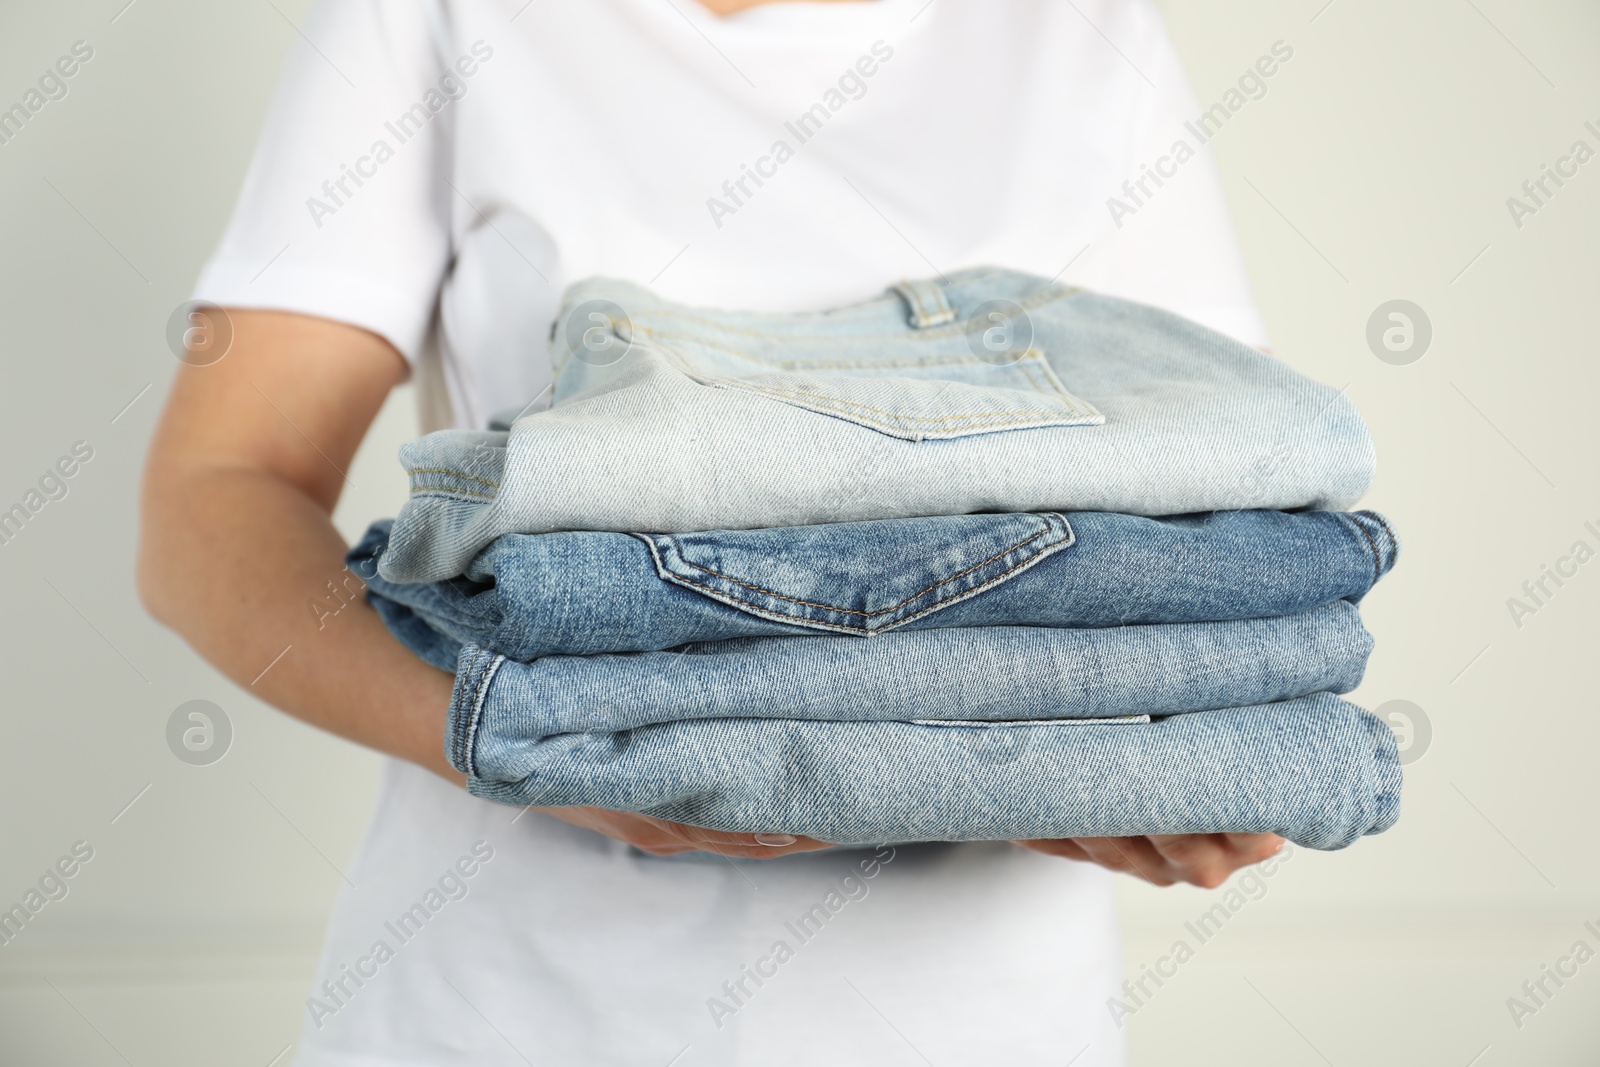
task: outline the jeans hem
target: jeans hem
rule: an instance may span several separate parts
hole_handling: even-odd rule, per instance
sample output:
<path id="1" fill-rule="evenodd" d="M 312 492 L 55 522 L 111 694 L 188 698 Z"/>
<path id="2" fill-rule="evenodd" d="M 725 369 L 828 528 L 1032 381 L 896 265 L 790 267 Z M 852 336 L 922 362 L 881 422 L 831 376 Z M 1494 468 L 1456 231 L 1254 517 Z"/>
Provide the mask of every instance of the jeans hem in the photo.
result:
<path id="1" fill-rule="evenodd" d="M 457 675 L 447 720 L 446 743 L 447 757 L 453 767 L 473 778 L 479 773 L 474 758 L 476 738 L 487 691 L 504 657 L 470 644 L 462 647 L 458 662 Z"/>

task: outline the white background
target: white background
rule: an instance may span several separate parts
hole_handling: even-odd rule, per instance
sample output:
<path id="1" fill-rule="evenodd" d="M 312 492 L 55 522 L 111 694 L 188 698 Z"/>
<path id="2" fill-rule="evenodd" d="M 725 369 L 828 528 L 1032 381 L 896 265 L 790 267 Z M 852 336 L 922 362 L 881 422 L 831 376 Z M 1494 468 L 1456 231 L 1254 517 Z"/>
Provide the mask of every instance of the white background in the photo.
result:
<path id="1" fill-rule="evenodd" d="M 1128 966 L 1133 977 L 1181 938 L 1197 951 L 1130 1019 L 1136 1064 L 1592 1065 L 1600 1052 L 1600 959 L 1586 965 L 1518 1028 L 1506 1002 L 1581 939 L 1600 952 L 1600 861 L 1595 852 L 1600 560 L 1586 566 L 1518 629 L 1505 602 L 1581 537 L 1600 550 L 1600 480 L 1596 476 L 1596 294 L 1600 289 L 1600 158 L 1517 229 L 1505 200 L 1581 138 L 1600 151 L 1584 120 L 1600 121 L 1600 9 L 1576 1 L 1168 0 L 1163 5 L 1201 101 L 1212 103 L 1279 38 L 1296 54 L 1213 142 L 1277 354 L 1308 374 L 1349 389 L 1377 436 L 1381 472 L 1369 503 L 1394 519 L 1406 543 L 1400 566 L 1364 605 L 1379 645 L 1358 701 L 1414 700 L 1432 719 L 1433 742 L 1409 771 L 1402 823 L 1336 856 L 1300 851 L 1204 945 L 1185 927 L 1220 898 L 1195 890 L 1124 887 Z M 132 587 L 135 511 L 141 457 L 175 364 L 163 332 L 224 224 L 303 1 L 75 0 L 0 13 L 0 105 L 10 105 L 77 39 L 92 43 L 96 55 L 0 154 L 0 511 L 16 502 L 74 441 L 88 440 L 96 455 L 1 554 L 0 905 L 9 906 L 75 841 L 88 840 L 96 856 L 0 955 L 0 1063 L 258 1065 L 288 1061 L 324 920 L 369 811 L 378 760 L 256 703 L 142 615 Z M 406 487 L 393 451 L 414 430 L 410 395 L 401 390 L 357 459 L 337 518 L 347 536 L 397 507 Z M 185 766 L 166 749 L 165 722 L 176 705 L 200 697 L 224 706 L 236 729 L 230 752 L 211 767 Z M 1380 363 L 1364 340 L 1368 315 L 1395 297 L 1420 303 L 1434 324 L 1432 349 L 1409 367 Z"/>

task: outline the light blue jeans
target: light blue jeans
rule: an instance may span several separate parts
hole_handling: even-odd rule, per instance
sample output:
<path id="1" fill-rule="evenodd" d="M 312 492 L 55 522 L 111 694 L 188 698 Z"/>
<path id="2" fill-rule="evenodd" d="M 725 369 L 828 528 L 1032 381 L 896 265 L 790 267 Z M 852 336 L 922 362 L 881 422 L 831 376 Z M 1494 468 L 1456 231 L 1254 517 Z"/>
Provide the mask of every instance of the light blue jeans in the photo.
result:
<path id="1" fill-rule="evenodd" d="M 514 685 L 502 691 L 496 681 L 511 662 L 470 647 L 464 651 L 449 719 L 447 752 L 473 794 L 510 805 L 592 805 L 727 831 L 801 834 L 842 845 L 941 840 L 992 840 L 1221 832 L 1274 832 L 1308 848 L 1335 849 L 1390 827 L 1398 817 L 1401 775 L 1393 732 L 1374 716 L 1325 692 L 1271 704 L 1189 713 L 1146 721 L 959 723 L 752 718 L 679 719 L 631 728 L 548 732 Z"/>
<path id="2" fill-rule="evenodd" d="M 587 533 L 500 537 L 459 580 L 403 585 L 372 575 L 386 545 L 386 523 L 377 524 L 348 557 L 389 627 L 426 660 L 458 673 L 447 748 L 474 793 L 510 804 L 592 804 L 740 832 L 804 832 L 838 844 L 1269 828 L 1315 848 L 1339 847 L 1394 820 L 1399 775 L 1387 729 L 1347 703 L 1305 695 L 1357 685 L 1371 646 L 1353 603 L 1392 565 L 1397 547 L 1387 524 L 1375 514 L 1233 512 L 1158 520 L 1113 514 L 976 515 L 680 536 Z"/>
<path id="3" fill-rule="evenodd" d="M 442 431 L 403 447 L 412 493 L 394 525 L 380 573 L 393 582 L 436 581 L 461 575 L 477 554 L 503 534 L 582 530 L 663 533 L 766 528 L 980 512 L 1102 511 L 1157 515 L 1244 509 L 1345 508 L 1363 494 L 1373 474 L 1373 448 L 1350 401 L 1269 356 L 1168 312 L 1006 271 L 977 268 L 938 282 L 906 282 L 882 298 L 830 312 L 779 315 L 697 309 L 671 304 L 630 283 L 595 279 L 570 289 L 554 337 L 557 372 L 551 406 L 517 418 L 508 431 Z"/>
<path id="4" fill-rule="evenodd" d="M 625 731 L 678 720 L 727 719 L 862 721 L 954 720 L 992 722 L 1164 715 L 1266 703 L 1321 691 L 1347 692 L 1359 685 L 1372 644 L 1353 605 L 1342 600 L 1295 616 L 1211 623 L 1160 624 L 1084 629 L 1009 626 L 896 631 L 868 640 L 844 636 L 747 638 L 694 643 L 663 651 L 544 657 L 525 664 L 465 645 L 456 668 L 486 653 L 498 661 L 485 674 L 493 683 L 476 696 L 489 730 L 542 738 L 567 733 Z"/>
<path id="5" fill-rule="evenodd" d="M 411 584 L 389 582 L 376 571 L 388 545 L 389 521 L 376 523 L 346 557 L 351 569 L 367 581 L 369 598 L 390 627 L 431 663 L 453 671 L 462 644 L 475 644 L 522 662 L 548 655 L 647 651 L 732 638 L 832 633 L 871 636 L 913 629 L 1007 626 L 1090 628 L 1149 623 L 1194 623 L 1297 615 L 1336 600 L 1357 601 L 1393 564 L 1398 548 L 1388 523 L 1375 513 L 1240 511 L 1158 519 L 1107 513 L 983 514 L 679 535 L 586 532 L 502 536 L 471 561 L 463 578 Z"/>

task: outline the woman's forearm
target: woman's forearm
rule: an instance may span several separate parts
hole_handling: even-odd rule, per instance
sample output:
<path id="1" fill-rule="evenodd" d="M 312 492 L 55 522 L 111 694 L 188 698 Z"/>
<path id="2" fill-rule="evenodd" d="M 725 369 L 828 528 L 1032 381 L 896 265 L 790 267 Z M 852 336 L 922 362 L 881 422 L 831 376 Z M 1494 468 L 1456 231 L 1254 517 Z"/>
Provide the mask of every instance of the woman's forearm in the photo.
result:
<path id="1" fill-rule="evenodd" d="M 344 543 L 328 518 L 356 447 L 389 389 L 405 370 L 394 350 L 364 331 L 296 316 L 234 312 L 235 348 L 218 365 L 182 368 L 149 456 L 143 494 L 138 586 L 148 609 L 239 685 L 305 722 L 460 780 L 443 756 L 443 735 L 452 677 L 425 664 L 388 633 L 361 593 L 361 581 L 343 568 Z"/>
<path id="2" fill-rule="evenodd" d="M 237 683 L 293 716 L 360 744 L 409 759 L 456 779 L 443 756 L 444 717 L 451 689 L 451 677 L 427 665 L 392 637 L 365 601 L 360 580 L 343 567 L 343 541 L 318 507 L 293 487 L 260 472 L 218 469 L 188 472 L 151 488 L 141 565 L 141 587 L 152 612 Z"/>

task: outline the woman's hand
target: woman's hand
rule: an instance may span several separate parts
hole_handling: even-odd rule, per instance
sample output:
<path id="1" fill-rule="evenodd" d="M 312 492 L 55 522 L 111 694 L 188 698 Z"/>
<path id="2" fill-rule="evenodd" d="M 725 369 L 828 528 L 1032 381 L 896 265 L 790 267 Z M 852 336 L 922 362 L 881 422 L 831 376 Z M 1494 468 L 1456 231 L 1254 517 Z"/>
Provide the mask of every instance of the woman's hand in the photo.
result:
<path id="1" fill-rule="evenodd" d="M 574 825 L 591 830 L 654 855 L 663 856 L 692 851 L 708 851 L 727 857 L 765 859 L 830 848 L 827 843 L 787 834 L 740 834 L 720 832 L 640 815 L 587 807 L 535 808 Z"/>
<path id="2" fill-rule="evenodd" d="M 1166 887 L 1182 882 L 1210 889 L 1219 887 L 1238 869 L 1264 861 L 1282 850 L 1286 840 L 1274 834 L 1225 834 L 1221 833 L 1111 838 L 1083 838 L 1019 841 L 1014 843 L 1047 854 L 1084 862 L 1094 863 L 1114 871 L 1131 874 L 1159 887 Z"/>

